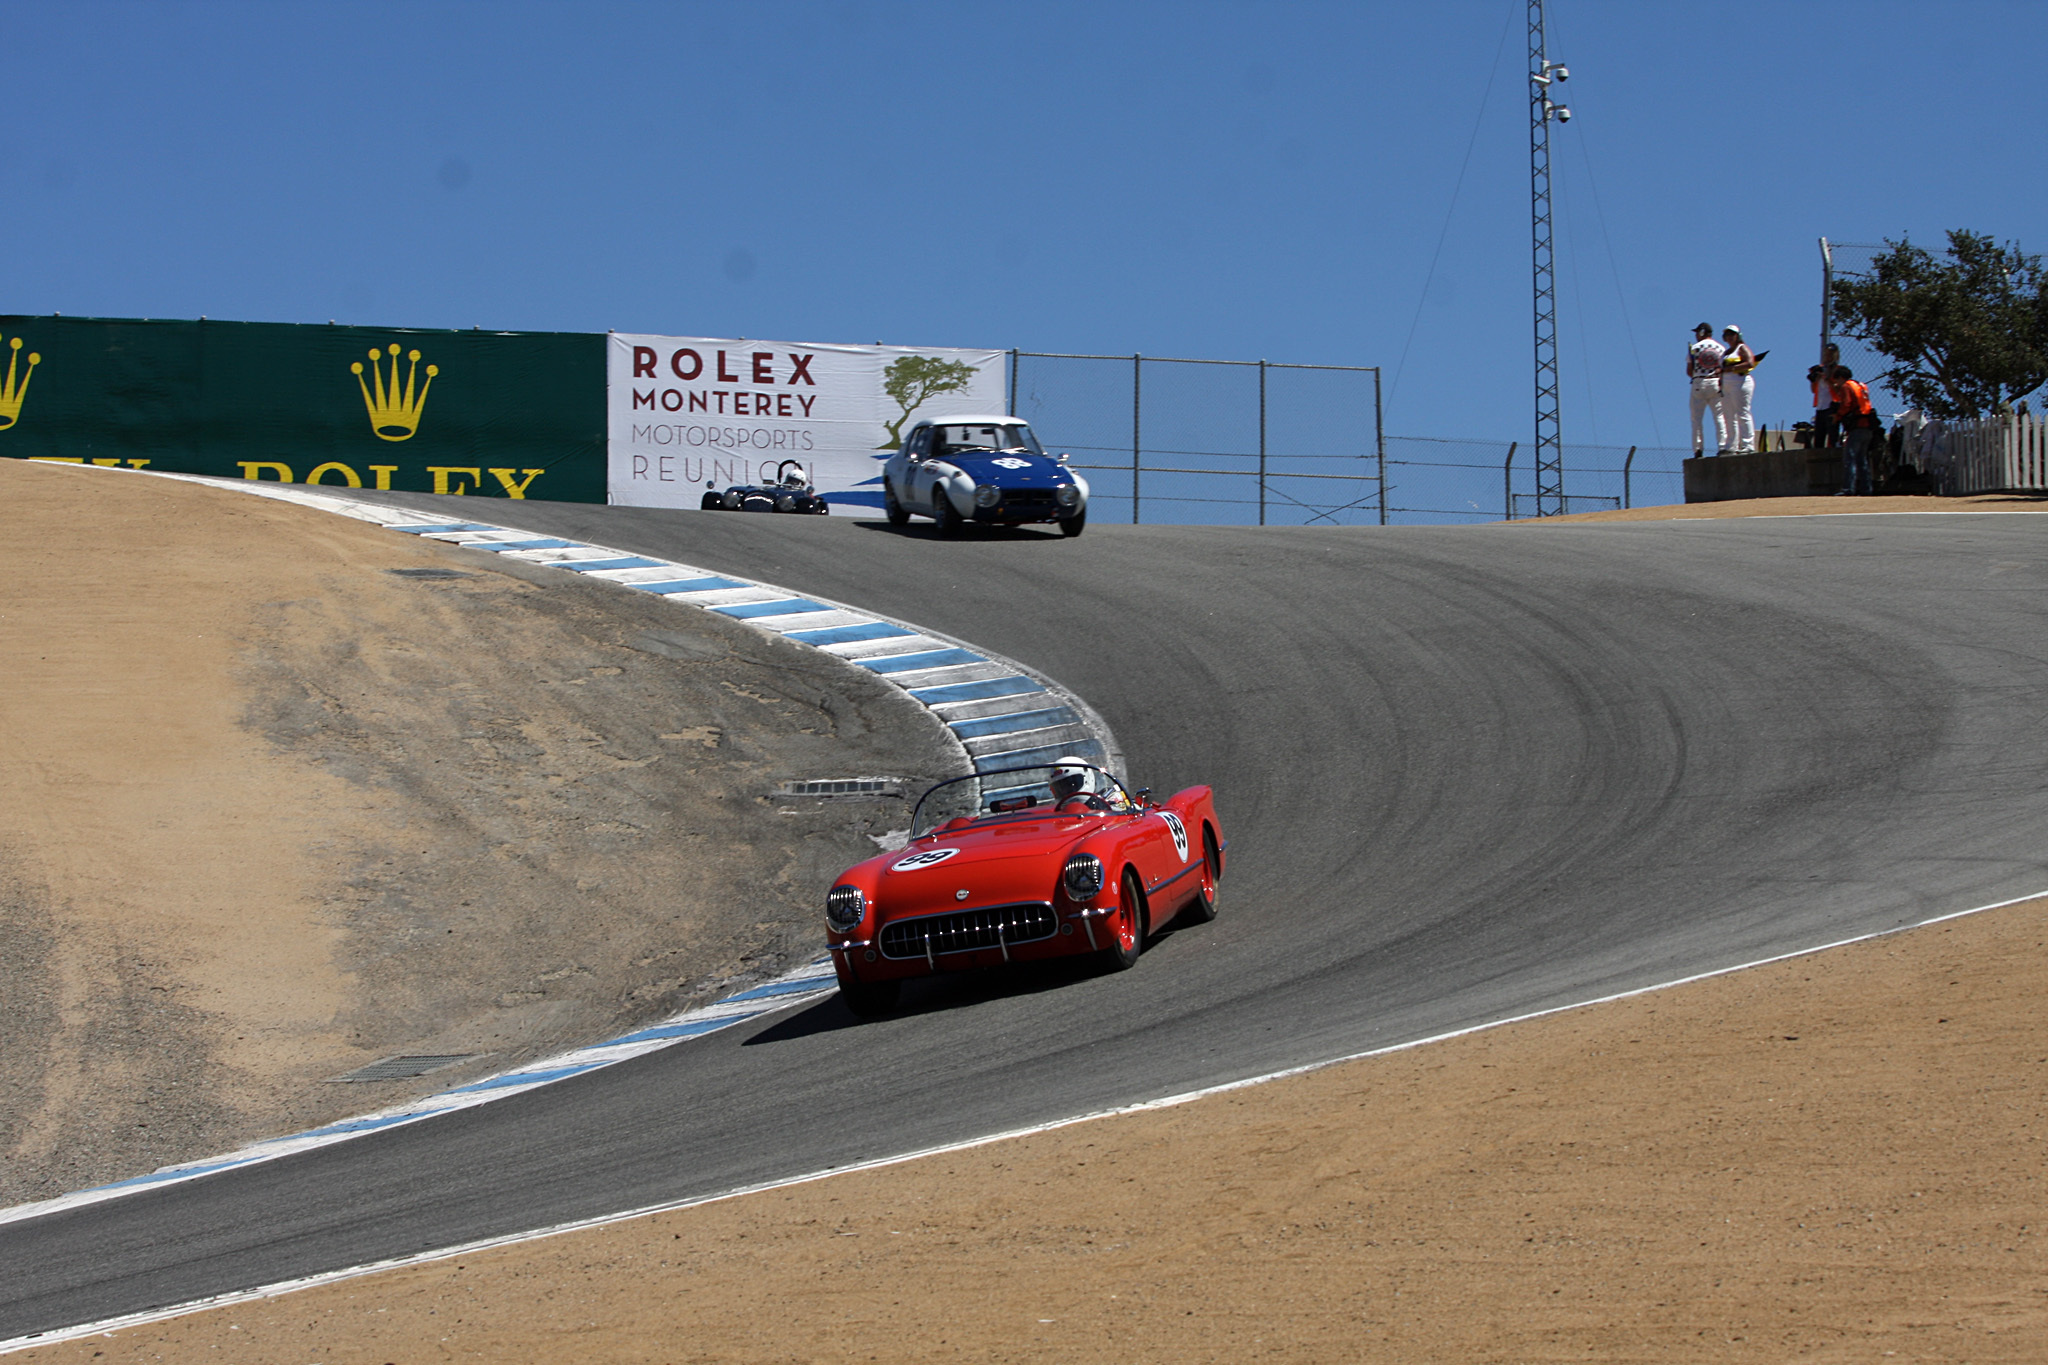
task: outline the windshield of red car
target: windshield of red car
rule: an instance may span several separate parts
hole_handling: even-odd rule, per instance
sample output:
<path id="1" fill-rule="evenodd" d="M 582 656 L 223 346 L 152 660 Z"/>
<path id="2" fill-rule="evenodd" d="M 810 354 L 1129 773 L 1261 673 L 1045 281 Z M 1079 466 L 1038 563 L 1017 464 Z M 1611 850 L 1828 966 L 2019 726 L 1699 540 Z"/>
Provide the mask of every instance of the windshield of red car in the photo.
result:
<path id="1" fill-rule="evenodd" d="M 913 816 L 912 837 L 921 837 L 959 819 L 974 824 L 1056 816 L 1078 818 L 1133 809 L 1135 804 L 1115 777 L 1088 764 L 1071 763 L 1062 765 L 1045 765 L 979 774 L 935 785 L 919 801 Z"/>

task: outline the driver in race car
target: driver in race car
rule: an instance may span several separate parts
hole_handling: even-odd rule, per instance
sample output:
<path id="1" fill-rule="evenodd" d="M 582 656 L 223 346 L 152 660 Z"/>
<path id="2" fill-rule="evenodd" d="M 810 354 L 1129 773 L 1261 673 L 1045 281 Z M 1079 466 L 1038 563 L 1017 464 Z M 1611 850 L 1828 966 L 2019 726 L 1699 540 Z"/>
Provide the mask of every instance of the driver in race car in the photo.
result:
<path id="1" fill-rule="evenodd" d="M 1097 771 L 1073 756 L 1064 756 L 1054 761 L 1054 774 L 1050 784 L 1056 810 L 1064 814 L 1081 814 L 1107 811 L 1114 808 L 1111 800 L 1096 792 Z"/>

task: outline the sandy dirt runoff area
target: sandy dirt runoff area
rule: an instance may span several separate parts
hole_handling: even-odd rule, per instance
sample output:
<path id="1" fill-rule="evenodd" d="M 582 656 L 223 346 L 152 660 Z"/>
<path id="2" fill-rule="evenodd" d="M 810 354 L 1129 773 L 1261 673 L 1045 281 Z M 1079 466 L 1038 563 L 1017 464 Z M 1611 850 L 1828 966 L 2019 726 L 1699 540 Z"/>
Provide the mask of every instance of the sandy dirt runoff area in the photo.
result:
<path id="1" fill-rule="evenodd" d="M 343 1365 L 452 1360 L 587 1362 L 1042 1361 L 2041 1361 L 2048 1358 L 2048 1190 L 2048 898 L 1644 995 L 1552 1015 L 1196 1101 L 357 1279 L 21 1353 L 35 1362 L 221 1361 Z M 260 725 L 222 725 L 254 765 L 307 762 Z M 304 600 L 307 623 L 338 607 L 278 587 L 244 593 L 250 601 Z M 305 545 L 360 533 L 280 518 Z M 99 933 L 140 933 L 110 907 Z M 45 920 L 46 955 L 75 923 Z M 335 800 L 366 800 L 361 782 L 341 781 Z M 318 877 L 313 860 L 267 875 Z M 36 849 L 70 846 L 54 831 Z"/>
<path id="2" fill-rule="evenodd" d="M 936 775 L 964 761 L 929 714 L 899 691 L 802 647 L 643 595 L 276 501 L 145 475 L 0 460 L 0 1042 L 0 1206 L 47 1197 L 393 1104 L 690 1006 L 815 955 L 821 942 L 819 888 L 909 819 L 903 803 L 772 799 L 787 779 Z M 338 1073 L 397 1054 L 477 1054 L 480 1060 L 405 1083 L 328 1084 Z"/>
<path id="3" fill-rule="evenodd" d="M 234 1361 L 286 1365 L 437 1361 L 652 1362 L 998 1361 L 1723 1362 L 2041 1361 L 2048 1356 L 2048 1208 L 2043 1204 L 2048 1126 L 2048 899 L 1844 948 L 1353 1063 L 1188 1104 L 354 1280 L 21 1353 L 36 1362 Z"/>

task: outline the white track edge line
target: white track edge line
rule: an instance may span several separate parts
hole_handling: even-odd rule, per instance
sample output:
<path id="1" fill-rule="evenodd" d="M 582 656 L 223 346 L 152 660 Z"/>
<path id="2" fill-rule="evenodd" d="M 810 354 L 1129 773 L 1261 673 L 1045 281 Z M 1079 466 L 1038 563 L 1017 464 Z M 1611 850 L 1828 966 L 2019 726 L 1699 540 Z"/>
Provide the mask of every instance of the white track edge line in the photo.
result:
<path id="1" fill-rule="evenodd" d="M 1462 1027 L 1425 1037 L 1312 1062 L 1160 1098 L 1085 1113 L 893 1155 L 697 1196 L 359 1265 L 30 1336 L 0 1340 L 0 1355 L 227 1307 L 366 1276 L 608 1226 L 643 1217 L 684 1210 L 978 1148 L 1111 1118 L 1161 1110 L 1362 1060 L 1412 1050 L 1500 1028 L 1668 990 L 1703 981 L 1910 932 L 2048 896 L 2045 890 L 1922 920 L 1610 994 Z"/>

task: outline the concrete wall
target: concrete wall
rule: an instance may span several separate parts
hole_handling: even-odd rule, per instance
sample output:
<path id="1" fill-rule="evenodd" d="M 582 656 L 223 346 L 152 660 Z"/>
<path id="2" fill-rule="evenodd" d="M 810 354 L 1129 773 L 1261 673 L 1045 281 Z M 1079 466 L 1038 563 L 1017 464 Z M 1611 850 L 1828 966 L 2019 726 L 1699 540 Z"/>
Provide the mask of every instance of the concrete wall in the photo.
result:
<path id="1" fill-rule="evenodd" d="M 1692 458 L 1683 462 L 1685 502 L 1689 503 L 1759 498 L 1832 494 L 1842 487 L 1841 451 L 1794 449 L 1743 455 Z"/>

